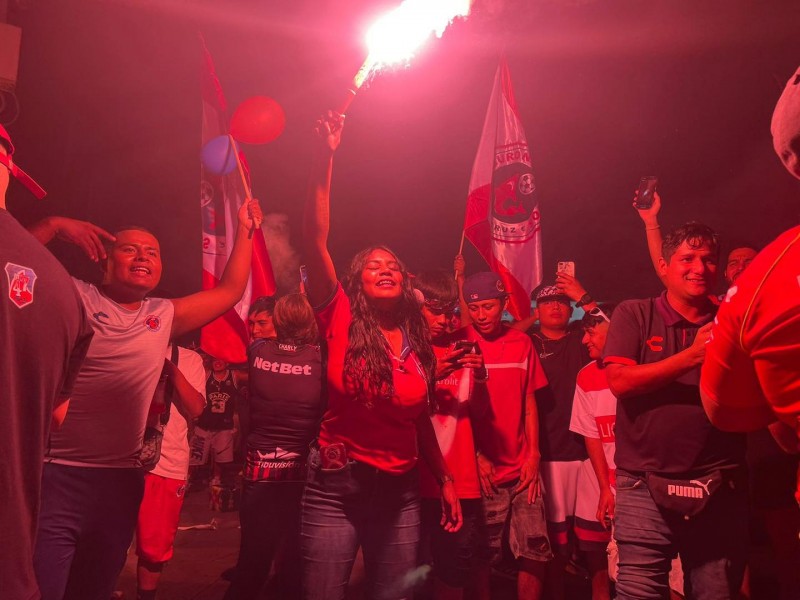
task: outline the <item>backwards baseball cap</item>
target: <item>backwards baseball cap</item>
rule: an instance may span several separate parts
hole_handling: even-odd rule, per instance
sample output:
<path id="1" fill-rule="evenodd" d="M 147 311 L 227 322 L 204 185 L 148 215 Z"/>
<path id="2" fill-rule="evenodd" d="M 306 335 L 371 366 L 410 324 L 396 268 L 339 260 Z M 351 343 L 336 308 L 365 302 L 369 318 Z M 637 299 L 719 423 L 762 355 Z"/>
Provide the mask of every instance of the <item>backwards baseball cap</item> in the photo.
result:
<path id="1" fill-rule="evenodd" d="M 464 300 L 468 303 L 507 297 L 507 293 L 500 277 L 495 272 L 481 272 L 470 276 L 465 281 L 463 287 Z"/>
<path id="2" fill-rule="evenodd" d="M 570 303 L 569 297 L 562 291 L 552 284 L 541 288 L 535 297 L 537 304 L 543 300 L 554 299 L 560 300 L 568 304 Z"/>
<path id="3" fill-rule="evenodd" d="M 800 178 L 800 67 L 789 80 L 775 107 L 771 123 L 771 130 L 774 148 L 784 165 L 795 177 Z"/>
<path id="4" fill-rule="evenodd" d="M 10 173 L 38 199 L 43 199 L 46 194 L 45 190 L 40 186 L 24 171 L 15 164 L 12 158 L 15 149 L 11 140 L 10 136 L 4 127 L 0 124 L 0 143 L 6 148 L 7 154 L 0 153 L 0 163 L 9 169 Z"/>

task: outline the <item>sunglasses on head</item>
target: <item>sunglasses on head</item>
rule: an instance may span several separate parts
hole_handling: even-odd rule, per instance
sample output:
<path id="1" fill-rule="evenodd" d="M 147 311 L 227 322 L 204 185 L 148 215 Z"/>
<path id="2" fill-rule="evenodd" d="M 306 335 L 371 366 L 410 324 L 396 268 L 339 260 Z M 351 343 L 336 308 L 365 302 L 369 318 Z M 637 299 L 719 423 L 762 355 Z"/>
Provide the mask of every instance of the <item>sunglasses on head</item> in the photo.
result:
<path id="1" fill-rule="evenodd" d="M 604 322 L 609 323 L 610 321 L 609 317 L 598 307 L 595 307 L 587 313 L 584 317 L 583 321 L 585 326 L 594 326 Z"/>
<path id="2" fill-rule="evenodd" d="M 457 307 L 457 302 L 445 302 L 438 300 L 425 300 L 424 304 L 427 309 L 436 316 L 443 315 L 452 315 Z"/>

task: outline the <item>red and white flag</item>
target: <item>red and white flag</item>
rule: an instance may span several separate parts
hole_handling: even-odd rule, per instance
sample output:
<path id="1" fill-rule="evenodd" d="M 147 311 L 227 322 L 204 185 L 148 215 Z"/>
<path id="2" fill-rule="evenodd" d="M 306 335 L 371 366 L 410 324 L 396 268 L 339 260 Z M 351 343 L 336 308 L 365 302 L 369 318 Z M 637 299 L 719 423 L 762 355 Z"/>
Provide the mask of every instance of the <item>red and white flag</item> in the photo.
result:
<path id="1" fill-rule="evenodd" d="M 215 175 L 207 170 L 201 163 L 201 185 L 200 189 L 202 230 L 203 274 L 202 289 L 212 289 L 218 284 L 230 255 L 238 225 L 237 212 L 246 196 L 238 171 L 222 176 Z M 245 292 L 240 302 L 226 313 L 201 329 L 201 348 L 210 355 L 234 363 L 245 362 L 249 338 L 247 323 L 248 310 L 252 299 L 275 293 L 276 286 L 262 231 L 258 229 L 254 232 L 251 275 Z M 228 134 L 229 130 L 225 98 L 216 73 L 211 56 L 201 39 L 203 58 L 201 78 L 202 100 L 202 146 L 215 137 Z M 246 173 L 247 167 L 243 152 L 239 154 Z"/>
<path id="2" fill-rule="evenodd" d="M 474 245 L 493 271 L 500 275 L 509 294 L 509 311 L 517 320 L 530 316 L 530 294 L 542 282 L 541 236 L 541 224 L 529 149 L 517 109 L 508 67 L 504 59 L 498 68 L 470 181 L 464 228 L 465 237 Z"/>

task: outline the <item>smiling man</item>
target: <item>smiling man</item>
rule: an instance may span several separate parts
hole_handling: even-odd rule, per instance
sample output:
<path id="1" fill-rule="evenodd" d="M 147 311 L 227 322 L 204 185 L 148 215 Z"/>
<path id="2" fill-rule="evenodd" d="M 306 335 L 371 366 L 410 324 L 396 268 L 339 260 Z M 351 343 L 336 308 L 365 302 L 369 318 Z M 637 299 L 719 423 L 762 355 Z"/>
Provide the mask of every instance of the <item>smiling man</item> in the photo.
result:
<path id="1" fill-rule="evenodd" d="M 614 311 L 603 355 L 609 386 L 618 399 L 616 426 L 617 500 L 614 531 L 619 549 L 618 599 L 666 598 L 670 560 L 677 551 L 682 559 L 687 597 L 735 598 L 743 575 L 747 538 L 747 492 L 744 468 L 744 437 L 722 432 L 711 425 L 700 402 L 699 377 L 715 308 L 708 297 L 716 280 L 718 248 L 717 235 L 705 225 L 690 222 L 665 237 L 659 262 L 659 273 L 667 288 L 659 298 L 625 301 Z"/>
<path id="2" fill-rule="evenodd" d="M 112 235 L 90 224 L 55 216 L 36 224 L 30 231 L 44 245 L 57 235 L 77 244 L 103 268 L 103 279 L 99 287 L 73 278 L 95 333 L 83 366 L 77 378 L 62 428 L 51 433 L 42 480 L 42 502 L 34 565 L 43 600 L 107 600 L 126 558 L 143 492 L 143 476 L 139 459 L 149 406 L 164 366 L 164 356 L 170 340 L 201 326 L 224 313 L 240 299 L 249 276 L 252 241 L 248 239 L 250 216 L 259 227 L 262 214 L 255 200 L 239 209 L 239 225 L 232 253 L 218 287 L 173 300 L 148 297 L 161 279 L 162 266 L 159 242 L 153 234 L 140 227 L 125 227 Z M 107 251 L 101 240 L 110 242 Z"/>

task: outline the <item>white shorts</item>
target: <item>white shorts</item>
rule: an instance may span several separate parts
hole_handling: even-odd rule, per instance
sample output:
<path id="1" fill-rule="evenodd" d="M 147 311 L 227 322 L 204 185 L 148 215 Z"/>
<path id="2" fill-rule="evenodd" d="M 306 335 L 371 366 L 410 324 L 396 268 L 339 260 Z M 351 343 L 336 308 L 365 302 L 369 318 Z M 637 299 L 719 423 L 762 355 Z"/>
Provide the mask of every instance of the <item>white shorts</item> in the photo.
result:
<path id="1" fill-rule="evenodd" d="M 233 452 L 234 448 L 234 430 L 230 429 L 218 431 L 208 431 L 196 426 L 190 445 L 190 465 L 195 466 L 206 464 L 212 449 L 214 453 L 215 462 L 220 463 L 232 463 L 234 458 Z"/>
<path id="2" fill-rule="evenodd" d="M 599 483 L 590 460 L 588 459 L 581 463 L 578 475 L 577 492 L 575 511 L 575 532 L 580 550 L 589 551 L 601 551 L 607 546 L 611 539 L 611 531 L 603 526 L 596 518 L 600 495 Z"/>
<path id="3" fill-rule="evenodd" d="M 542 461 L 540 465 L 540 477 L 549 537 L 553 549 L 568 554 L 576 510 L 576 503 L 578 492 L 578 476 L 583 461 Z"/>

